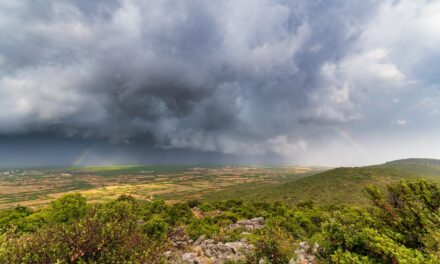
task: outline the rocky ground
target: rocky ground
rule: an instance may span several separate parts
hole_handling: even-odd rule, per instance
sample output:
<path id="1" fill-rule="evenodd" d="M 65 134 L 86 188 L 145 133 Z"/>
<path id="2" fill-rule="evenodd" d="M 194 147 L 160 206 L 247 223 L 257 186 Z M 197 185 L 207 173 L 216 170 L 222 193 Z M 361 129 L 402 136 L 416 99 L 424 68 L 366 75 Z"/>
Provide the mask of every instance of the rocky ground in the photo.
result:
<path id="1" fill-rule="evenodd" d="M 212 239 L 205 239 L 202 237 L 195 242 L 200 241 L 199 243 L 194 243 L 186 252 L 170 251 L 165 252 L 165 254 L 168 259 L 169 263 L 186 263 L 190 264 L 203 263 L 222 263 L 228 260 L 245 260 L 245 254 L 253 250 L 253 246 L 249 244 L 245 241 L 227 242 L 225 243 L 221 242 L 217 242 Z"/>
<path id="2" fill-rule="evenodd" d="M 254 250 L 254 246 L 248 242 L 246 238 L 242 238 L 240 241 L 226 242 L 217 241 L 213 239 L 208 239 L 203 235 L 194 241 L 189 238 L 185 233 L 183 229 L 179 229 L 174 231 L 171 236 L 172 246 L 171 250 L 164 252 L 164 254 L 167 259 L 168 263 L 177 264 L 185 263 L 190 264 L 209 264 L 224 263 L 230 261 L 234 261 L 245 260 L 247 255 L 251 254 Z M 306 242 L 301 242 L 295 251 L 296 259 L 291 259 L 290 264 L 317 264 L 315 255 L 317 248 L 317 244 L 313 248 Z M 243 220 L 228 226 L 229 230 L 240 228 L 244 229 L 244 234 L 253 230 L 259 229 L 264 227 L 264 218 L 260 217 L 247 220 Z"/>
<path id="3" fill-rule="evenodd" d="M 242 228 L 245 230 L 249 231 L 257 229 L 260 229 L 264 227 L 264 218 L 262 217 L 257 217 L 259 218 L 255 218 L 248 220 L 242 220 L 228 226 L 227 229 L 234 230 L 232 229 Z"/>

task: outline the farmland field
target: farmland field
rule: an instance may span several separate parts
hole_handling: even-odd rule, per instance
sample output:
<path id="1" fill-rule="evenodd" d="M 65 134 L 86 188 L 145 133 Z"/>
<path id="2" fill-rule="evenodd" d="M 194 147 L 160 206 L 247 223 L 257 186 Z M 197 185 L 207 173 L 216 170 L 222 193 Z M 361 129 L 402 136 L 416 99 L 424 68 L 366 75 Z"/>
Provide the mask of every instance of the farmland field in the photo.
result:
<path id="1" fill-rule="evenodd" d="M 146 200 L 165 200 L 170 203 L 193 199 L 207 199 L 219 191 L 228 191 L 237 196 L 241 196 L 240 192 L 247 192 L 255 188 L 274 185 L 299 179 L 316 173 L 323 170 L 318 168 L 300 167 L 272 167 L 214 166 L 202 167 L 179 165 L 130 165 L 128 166 L 106 166 L 84 167 L 4 170 L 0 172 L 0 208 L 10 207 L 19 204 L 34 207 L 42 206 L 68 192 L 80 192 L 90 201 L 96 201 L 100 202 L 114 199 L 123 194 L 130 195 L 136 198 Z"/>

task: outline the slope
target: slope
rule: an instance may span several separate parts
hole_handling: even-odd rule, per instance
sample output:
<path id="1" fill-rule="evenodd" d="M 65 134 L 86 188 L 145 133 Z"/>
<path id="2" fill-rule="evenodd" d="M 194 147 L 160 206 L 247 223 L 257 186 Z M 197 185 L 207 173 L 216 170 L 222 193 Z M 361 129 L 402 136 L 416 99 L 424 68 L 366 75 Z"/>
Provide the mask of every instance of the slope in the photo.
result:
<path id="1" fill-rule="evenodd" d="M 415 179 L 420 178 L 440 183 L 440 166 L 439 160 L 412 159 L 410 160 L 389 162 L 384 164 L 364 167 L 338 168 L 326 171 L 321 173 L 279 184 L 275 186 L 249 186 L 243 185 L 241 190 L 235 198 L 239 198 L 247 200 L 264 201 L 283 201 L 292 204 L 297 204 L 302 202 L 311 201 L 318 205 L 324 205 L 347 204 L 363 206 L 369 205 L 369 201 L 365 191 L 365 187 L 372 184 L 384 188 L 388 184 L 408 179 Z M 232 198 L 227 191 L 219 191 L 208 196 L 208 199 L 219 199 L 226 197 Z"/>

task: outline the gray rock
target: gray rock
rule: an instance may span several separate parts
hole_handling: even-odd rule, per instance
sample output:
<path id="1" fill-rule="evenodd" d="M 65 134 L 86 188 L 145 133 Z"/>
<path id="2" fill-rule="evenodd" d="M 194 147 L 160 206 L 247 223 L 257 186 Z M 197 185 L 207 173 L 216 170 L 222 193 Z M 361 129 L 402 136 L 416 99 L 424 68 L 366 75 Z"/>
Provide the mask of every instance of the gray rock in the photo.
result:
<path id="1" fill-rule="evenodd" d="M 192 252 L 183 254 L 177 257 L 177 262 L 170 261 L 170 263 L 223 263 L 227 260 L 235 261 L 236 260 L 245 259 L 246 254 L 254 250 L 253 245 L 249 244 L 245 241 L 226 242 L 226 243 L 221 242 L 217 242 L 213 239 L 209 239 L 203 240 L 204 237 L 200 237 L 197 242 L 201 242 L 197 246 L 195 242 L 192 247 Z M 208 262 L 205 261 L 209 258 Z"/>
<path id="2" fill-rule="evenodd" d="M 291 259 L 288 264 L 316 264 L 317 262 L 316 256 L 314 255 L 318 250 L 320 245 L 316 244 L 315 244 L 313 250 L 310 246 L 308 242 L 300 242 L 298 248 L 293 252 L 296 254 L 297 258 L 296 260 Z"/>
<path id="3" fill-rule="evenodd" d="M 206 236 L 205 235 L 201 235 L 201 237 L 200 235 L 194 243 L 195 246 L 200 245 L 202 241 L 206 239 Z"/>
<path id="4" fill-rule="evenodd" d="M 310 249 L 310 245 L 306 242 L 300 242 L 299 245 L 299 247 L 305 251 L 309 251 Z"/>
<path id="5" fill-rule="evenodd" d="M 197 264 L 201 263 L 199 259 L 196 257 L 194 253 L 186 253 L 182 254 L 181 258 L 184 263 L 191 264 Z"/>
<path id="6" fill-rule="evenodd" d="M 264 227 L 264 218 L 262 217 L 258 217 L 248 220 L 242 220 L 228 226 L 227 229 L 234 230 L 232 229 L 242 228 L 246 230 L 250 230 L 259 229 Z"/>

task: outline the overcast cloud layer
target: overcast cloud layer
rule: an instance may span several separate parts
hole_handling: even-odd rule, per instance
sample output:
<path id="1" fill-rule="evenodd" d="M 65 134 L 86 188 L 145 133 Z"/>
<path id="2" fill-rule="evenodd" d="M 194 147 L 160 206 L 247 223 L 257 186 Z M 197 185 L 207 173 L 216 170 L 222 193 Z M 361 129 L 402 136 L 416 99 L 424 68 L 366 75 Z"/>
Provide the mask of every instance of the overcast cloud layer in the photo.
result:
<path id="1" fill-rule="evenodd" d="M 257 156 L 275 156 L 288 163 L 323 164 L 363 164 L 410 156 L 440 157 L 440 86 L 440 1 L 310 1 L 306 0 L 142 1 L 129 0 L 27 1 L 5 0 L 0 3 L 0 137 L 11 138 L 44 133 L 77 140 L 108 142 L 113 146 L 128 146 L 142 141 L 146 147 L 183 153 L 206 152 L 222 155 Z"/>

